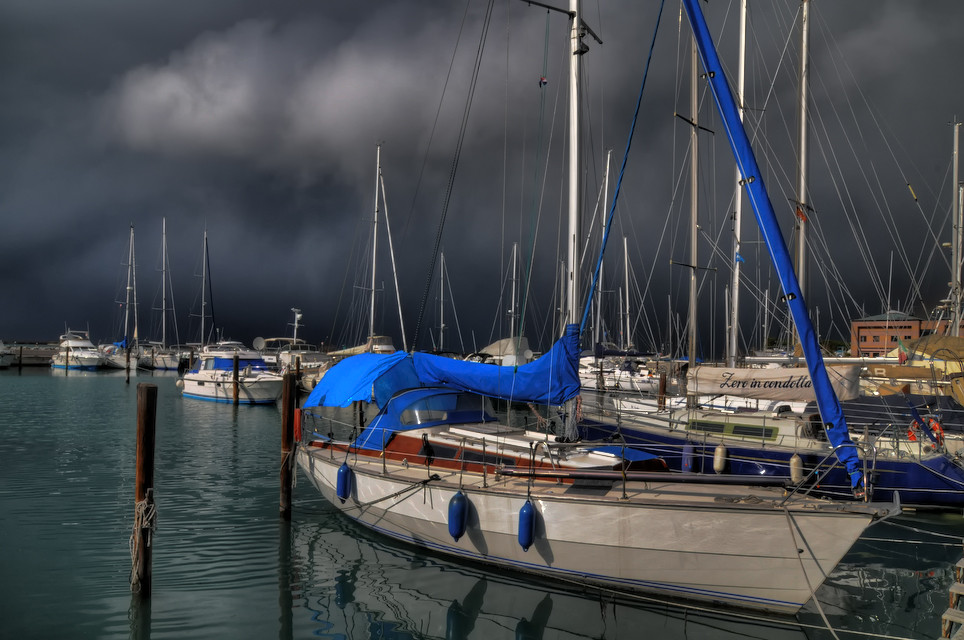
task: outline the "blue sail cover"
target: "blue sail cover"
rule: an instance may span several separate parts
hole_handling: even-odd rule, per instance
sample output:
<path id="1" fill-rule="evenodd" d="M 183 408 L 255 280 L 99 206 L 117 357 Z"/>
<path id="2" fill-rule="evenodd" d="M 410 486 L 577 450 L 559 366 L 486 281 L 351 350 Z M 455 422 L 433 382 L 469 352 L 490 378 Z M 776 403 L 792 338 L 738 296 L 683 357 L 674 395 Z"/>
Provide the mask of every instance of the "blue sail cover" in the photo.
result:
<path id="1" fill-rule="evenodd" d="M 567 325 L 565 335 L 557 341 L 548 352 L 534 361 L 517 367 L 468 362 L 421 353 L 414 353 L 415 370 L 422 383 L 428 386 L 437 385 L 460 389 L 496 398 L 541 404 L 560 405 L 579 394 L 580 386 L 578 371 L 579 349 L 579 325 Z"/>
<path id="2" fill-rule="evenodd" d="M 335 364 L 320 380 L 304 403 L 304 407 L 326 406 L 331 407 L 349 407 L 354 401 L 374 402 L 380 409 L 399 390 L 421 386 L 413 368 L 410 355 L 402 351 L 388 354 L 365 353 L 349 357 Z"/>
<path id="3" fill-rule="evenodd" d="M 838 459 L 847 467 L 853 488 L 860 486 L 862 474 L 858 453 L 850 437 L 845 418 L 828 376 L 815 332 L 809 316 L 787 247 L 780 232 L 780 228 L 749 140 L 739 117 L 739 113 L 700 7 L 697 0 L 683 0 L 704 68 L 706 72 L 749 198 L 757 221 L 776 269 L 798 333 L 822 419 L 829 439 L 835 448 Z"/>
<path id="4" fill-rule="evenodd" d="M 548 352 L 533 362 L 516 367 L 469 362 L 422 353 L 362 354 L 347 358 L 334 365 L 322 378 L 302 406 L 348 407 L 354 401 L 374 402 L 381 408 L 397 391 L 424 386 L 442 386 L 507 400 L 559 405 L 579 394 L 580 386 L 578 375 L 579 325 L 568 325 L 565 336 L 556 342 Z"/>

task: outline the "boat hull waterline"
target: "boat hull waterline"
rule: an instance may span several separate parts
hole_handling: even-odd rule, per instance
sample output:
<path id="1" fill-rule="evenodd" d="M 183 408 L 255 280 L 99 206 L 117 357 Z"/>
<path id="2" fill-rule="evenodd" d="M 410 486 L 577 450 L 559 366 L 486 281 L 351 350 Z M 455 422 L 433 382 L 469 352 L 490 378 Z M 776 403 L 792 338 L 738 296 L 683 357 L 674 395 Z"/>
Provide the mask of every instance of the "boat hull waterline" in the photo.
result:
<path id="1" fill-rule="evenodd" d="M 784 491 L 741 487 L 715 487 L 633 482 L 621 483 L 583 487 L 571 484 L 535 482 L 529 490 L 526 479 L 486 477 L 443 468 L 419 466 L 349 454 L 353 479 L 345 502 L 338 498 L 338 473 L 346 455 L 324 447 L 299 445 L 297 461 L 324 497 L 350 518 L 377 532 L 439 553 L 565 581 L 577 586 L 592 586 L 622 592 L 642 592 L 785 614 L 798 612 L 870 523 L 893 512 L 876 505 L 793 498 L 781 507 Z M 466 533 L 457 541 L 449 534 L 449 503 L 459 490 L 469 499 Z M 536 509 L 534 542 L 527 552 L 519 545 L 519 514 L 528 499 Z"/>
<path id="2" fill-rule="evenodd" d="M 202 372 L 185 374 L 181 380 L 183 397 L 215 402 L 234 403 L 234 384 L 231 370 L 214 372 L 203 371 Z M 248 379 L 244 376 L 239 376 L 238 387 L 238 404 L 274 404 L 282 391 L 283 377 L 275 375 L 262 373 L 256 379 Z"/>

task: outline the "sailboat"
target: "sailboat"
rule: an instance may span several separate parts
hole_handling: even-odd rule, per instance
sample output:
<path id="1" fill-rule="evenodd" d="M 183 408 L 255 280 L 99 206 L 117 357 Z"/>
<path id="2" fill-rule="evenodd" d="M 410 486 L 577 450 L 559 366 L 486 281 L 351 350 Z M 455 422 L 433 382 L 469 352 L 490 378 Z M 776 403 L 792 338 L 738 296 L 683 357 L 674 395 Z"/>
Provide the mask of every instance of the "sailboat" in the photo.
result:
<path id="1" fill-rule="evenodd" d="M 345 359 L 331 369 L 305 402 L 305 407 L 346 407 L 357 401 L 373 403 L 379 412 L 362 430 L 340 440 L 314 427 L 310 412 L 304 416 L 296 460 L 323 496 L 348 517 L 375 531 L 432 551 L 585 587 L 598 587 L 621 593 L 651 593 L 758 610 L 793 614 L 806 602 L 869 524 L 899 512 L 899 506 L 853 501 L 837 502 L 786 492 L 782 485 L 750 486 L 746 479 L 710 481 L 704 478 L 658 471 L 662 460 L 622 445 L 583 444 L 549 436 L 538 416 L 519 429 L 496 419 L 490 398 L 523 409 L 534 404 L 566 407 L 578 412 L 580 327 L 575 321 L 579 277 L 568 278 L 568 323 L 564 336 L 536 361 L 513 368 L 461 361 L 423 353 L 365 354 Z M 578 154 L 579 128 L 579 55 L 587 51 L 579 0 L 570 0 L 572 61 L 570 136 L 570 274 L 578 268 L 578 214 L 580 191 Z M 689 0 L 686 8 L 696 32 L 706 28 L 697 2 Z M 859 468 L 841 452 L 858 488 L 865 482 Z M 833 434 L 846 442 L 846 426 L 843 422 Z M 713 66 L 718 78 L 726 80 L 719 65 Z M 701 47 L 713 47 L 711 40 L 703 37 Z M 820 377 L 819 362 L 811 375 Z"/>
<path id="2" fill-rule="evenodd" d="M 937 416 L 922 415 L 909 402 L 904 411 L 885 413 L 857 409 L 855 401 L 846 406 L 852 410 L 846 418 L 840 401 L 857 398 L 859 372 L 856 366 L 825 367 L 788 250 L 779 238 L 779 227 L 769 199 L 759 186 L 762 180 L 743 130 L 737 101 L 730 99 L 727 103 L 726 130 L 738 159 L 739 183 L 744 185 L 774 261 L 803 347 L 807 368 L 746 369 L 691 366 L 687 374 L 688 396 L 674 398 L 609 391 L 603 394 L 586 393 L 582 436 L 588 439 L 606 438 L 645 448 L 664 457 L 673 470 L 741 475 L 786 477 L 817 495 L 846 497 L 859 488 L 853 484 L 855 470 L 875 478 L 872 487 L 876 500 L 893 500 L 923 508 L 961 508 L 964 504 L 964 465 L 961 460 L 964 438 L 943 430 Z M 797 201 L 805 200 L 805 158 L 801 158 Z M 729 93 L 729 87 L 717 87 L 712 70 L 709 77 L 717 99 Z M 846 465 L 830 453 L 833 449 L 848 452 Z M 805 262 L 799 249 L 795 257 L 799 270 Z M 797 222 L 801 236 L 805 222 L 801 217 Z M 800 133 L 800 147 L 805 147 L 806 134 Z M 808 18 L 803 15 L 804 39 Z M 729 337 L 732 350 L 736 337 Z"/>
<path id="3" fill-rule="evenodd" d="M 127 268 L 127 281 L 125 291 L 125 299 L 120 303 L 123 307 L 124 311 L 121 339 L 113 343 L 98 345 L 103 354 L 105 366 L 112 368 L 130 371 L 132 365 L 136 370 L 139 351 L 136 288 L 136 271 L 135 262 L 134 227 L 131 223 L 130 228 Z"/>
<path id="4" fill-rule="evenodd" d="M 247 404 L 272 404 L 281 396 L 283 377 L 268 368 L 260 352 L 234 340 L 219 340 L 209 344 L 205 332 L 206 307 L 209 293 L 209 271 L 207 233 L 206 228 L 203 236 L 202 259 L 201 312 L 200 332 L 201 344 L 197 354 L 192 350 L 192 356 L 196 356 L 189 369 L 175 382 L 183 397 L 222 403 Z"/>
<path id="5" fill-rule="evenodd" d="M 162 221 L 162 241 L 161 298 L 162 302 L 160 312 L 161 325 L 160 342 L 148 341 L 143 344 L 139 365 L 147 369 L 160 370 L 178 370 L 181 361 L 180 354 L 175 350 L 170 348 L 167 340 L 168 298 L 169 288 L 171 292 L 171 311 L 173 311 L 173 295 L 172 284 L 168 266 L 168 257 L 166 227 L 166 217 Z M 177 327 L 175 322 L 175 335 L 177 332 Z"/>

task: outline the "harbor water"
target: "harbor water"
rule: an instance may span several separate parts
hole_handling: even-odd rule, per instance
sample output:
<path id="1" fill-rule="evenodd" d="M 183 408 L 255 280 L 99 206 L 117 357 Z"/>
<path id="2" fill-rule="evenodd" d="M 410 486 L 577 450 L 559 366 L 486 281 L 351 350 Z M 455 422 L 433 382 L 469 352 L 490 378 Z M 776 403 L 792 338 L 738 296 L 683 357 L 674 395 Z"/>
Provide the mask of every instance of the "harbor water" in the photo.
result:
<path id="1" fill-rule="evenodd" d="M 0 638 L 308 638 L 694 638 L 939 638 L 955 563 L 961 557 L 964 520 L 960 513 L 912 514 L 870 528 L 801 613 L 793 619 L 766 620 L 755 614 L 724 613 L 645 598 L 623 599 L 450 561 L 365 531 L 328 506 L 300 473 L 294 490 L 292 522 L 279 518 L 280 412 L 276 406 L 233 406 L 180 398 L 173 375 L 139 375 L 126 383 L 124 373 L 68 373 L 35 368 L 0 373 Z M 134 518 L 136 387 L 140 382 L 158 385 L 155 479 L 158 520 L 154 538 L 152 596 L 143 602 L 130 594 L 130 539 Z"/>

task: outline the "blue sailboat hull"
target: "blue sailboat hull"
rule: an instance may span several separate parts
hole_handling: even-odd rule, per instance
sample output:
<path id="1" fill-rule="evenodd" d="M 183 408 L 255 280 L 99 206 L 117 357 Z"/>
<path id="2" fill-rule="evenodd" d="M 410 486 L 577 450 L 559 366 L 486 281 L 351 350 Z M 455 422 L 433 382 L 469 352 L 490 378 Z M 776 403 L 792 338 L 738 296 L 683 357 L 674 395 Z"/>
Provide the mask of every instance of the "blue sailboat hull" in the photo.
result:
<path id="1" fill-rule="evenodd" d="M 902 505 L 936 509 L 964 508 L 964 468 L 946 455 L 935 453 L 918 459 L 878 459 L 875 468 L 867 470 L 871 476 L 872 500 L 892 502 L 896 492 Z M 713 465 L 716 442 L 703 442 L 670 432 L 646 431 L 624 425 L 618 431 L 626 443 L 663 458 L 671 470 L 682 472 L 686 460 L 691 464 L 687 470 L 697 473 L 714 474 Z M 796 451 L 778 446 L 762 447 L 746 446 L 737 441 L 727 440 L 727 473 L 732 475 L 790 477 L 790 460 Z M 806 483 L 811 494 L 835 498 L 852 498 L 850 476 L 834 457 L 822 464 L 817 476 Z M 587 420 L 580 425 L 581 434 L 587 441 L 610 438 L 616 429 L 613 425 Z M 825 456 L 802 452 L 796 452 L 801 457 L 805 474 L 815 469 Z"/>

